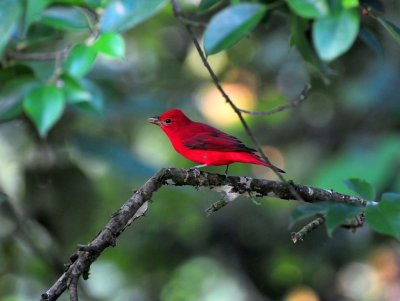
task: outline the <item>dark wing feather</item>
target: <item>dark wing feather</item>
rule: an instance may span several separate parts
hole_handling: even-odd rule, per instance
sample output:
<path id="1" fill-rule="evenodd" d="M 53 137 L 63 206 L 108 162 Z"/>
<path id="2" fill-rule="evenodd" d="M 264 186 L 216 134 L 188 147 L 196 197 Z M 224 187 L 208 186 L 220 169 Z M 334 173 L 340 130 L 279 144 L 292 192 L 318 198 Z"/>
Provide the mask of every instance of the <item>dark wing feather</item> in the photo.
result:
<path id="1" fill-rule="evenodd" d="M 208 150 L 226 152 L 242 152 L 253 153 L 257 151 L 244 145 L 240 140 L 233 136 L 227 134 L 216 129 L 202 124 L 203 128 L 198 134 L 195 134 L 186 139 L 182 141 L 185 146 L 191 149 L 204 150 Z"/>

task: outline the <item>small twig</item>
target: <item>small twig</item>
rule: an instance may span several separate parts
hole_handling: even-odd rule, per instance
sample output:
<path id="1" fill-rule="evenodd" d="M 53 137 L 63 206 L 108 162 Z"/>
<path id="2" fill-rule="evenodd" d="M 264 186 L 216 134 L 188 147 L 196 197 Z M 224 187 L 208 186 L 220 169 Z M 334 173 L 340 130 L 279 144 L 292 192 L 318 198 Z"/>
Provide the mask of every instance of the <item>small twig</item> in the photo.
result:
<path id="1" fill-rule="evenodd" d="M 5 56 L 6 60 L 28 61 L 45 61 L 54 60 L 58 58 L 63 58 L 67 57 L 69 53 L 71 48 L 67 47 L 58 51 L 50 52 L 24 53 L 26 52 L 8 52 Z"/>
<path id="2" fill-rule="evenodd" d="M 69 284 L 68 289 L 69 287 L 70 297 L 70 301 L 79 301 L 78 296 L 78 277 L 72 277 Z"/>
<path id="3" fill-rule="evenodd" d="M 207 24 L 205 23 L 204 22 L 191 20 L 184 17 L 180 20 L 185 24 L 190 25 L 196 27 L 203 28 L 207 27 Z"/>
<path id="4" fill-rule="evenodd" d="M 278 178 L 288 186 L 292 194 L 296 196 L 299 201 L 302 201 L 301 197 L 297 193 L 293 187 L 292 187 L 272 164 L 268 158 L 264 153 L 261 147 L 244 118 L 242 113 L 222 87 L 219 80 L 217 76 L 208 62 L 206 57 L 191 26 L 183 21 L 182 20 L 186 19 L 177 0 L 171 0 L 171 4 L 175 15 L 178 20 L 184 25 L 190 36 L 201 59 L 203 64 L 208 71 L 216 88 L 218 89 L 225 100 L 231 107 L 237 115 L 243 126 L 247 134 L 250 138 L 255 146 L 261 157 L 265 162 L 271 165 L 271 168 Z"/>
<path id="5" fill-rule="evenodd" d="M 215 202 L 208 207 L 205 211 L 207 215 L 208 216 L 226 206 L 229 202 L 225 200 L 222 199 L 216 202 Z"/>
<path id="6" fill-rule="evenodd" d="M 325 222 L 325 218 L 321 216 L 320 216 L 315 219 L 303 227 L 300 231 L 291 233 L 291 238 L 293 242 L 293 243 L 297 243 L 299 241 L 303 241 L 304 238 L 307 234 L 311 232 L 319 226 L 323 224 Z"/>
<path id="7" fill-rule="evenodd" d="M 307 97 L 309 92 L 311 88 L 311 84 L 307 84 L 296 98 L 290 102 L 286 104 L 270 110 L 266 111 L 250 111 L 242 109 L 238 109 L 243 113 L 258 116 L 268 116 L 276 113 L 281 112 L 287 109 L 295 107 L 302 103 Z"/>
<path id="8" fill-rule="evenodd" d="M 364 213 L 362 213 L 358 215 L 354 218 L 354 220 L 349 223 L 341 225 L 342 228 L 352 230 L 354 231 L 358 228 L 362 227 L 364 225 L 365 219 Z"/>
<path id="9" fill-rule="evenodd" d="M 57 57 L 56 55 L 54 69 L 53 73 L 48 80 L 49 83 L 57 83 L 57 81 L 61 75 L 63 71 L 62 66 L 62 58 L 60 54 L 59 53 Z"/>
<path id="10" fill-rule="evenodd" d="M 57 256 L 61 255 L 57 253 L 52 249 L 46 248 L 35 239 L 35 236 L 32 232 L 32 227 L 27 225 L 31 222 L 29 218 L 19 211 L 10 199 L 4 192 L 0 191 L 0 213 L 2 212 L 14 221 L 16 227 L 14 235 L 21 238 L 27 245 L 36 256 L 44 263 L 55 273 L 59 273 L 62 269 L 62 263 Z"/>

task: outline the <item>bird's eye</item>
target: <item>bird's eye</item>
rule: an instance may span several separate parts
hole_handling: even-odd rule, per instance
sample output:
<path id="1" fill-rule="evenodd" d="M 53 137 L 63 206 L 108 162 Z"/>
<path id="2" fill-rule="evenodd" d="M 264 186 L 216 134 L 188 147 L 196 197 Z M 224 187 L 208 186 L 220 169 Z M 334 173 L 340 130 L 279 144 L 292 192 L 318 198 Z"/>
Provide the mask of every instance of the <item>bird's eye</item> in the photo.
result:
<path id="1" fill-rule="evenodd" d="M 171 119 L 167 119 L 166 118 L 165 123 L 171 123 Z"/>

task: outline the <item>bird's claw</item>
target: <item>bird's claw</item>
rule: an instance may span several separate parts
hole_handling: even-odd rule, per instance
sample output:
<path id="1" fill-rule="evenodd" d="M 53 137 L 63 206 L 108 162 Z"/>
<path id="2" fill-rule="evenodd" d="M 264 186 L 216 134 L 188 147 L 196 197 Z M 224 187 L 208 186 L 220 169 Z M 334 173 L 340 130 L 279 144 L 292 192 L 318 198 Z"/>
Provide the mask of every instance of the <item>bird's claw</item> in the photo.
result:
<path id="1" fill-rule="evenodd" d="M 194 167 L 190 169 L 194 172 L 195 176 L 195 177 L 199 177 L 200 175 L 200 170 L 197 168 Z"/>

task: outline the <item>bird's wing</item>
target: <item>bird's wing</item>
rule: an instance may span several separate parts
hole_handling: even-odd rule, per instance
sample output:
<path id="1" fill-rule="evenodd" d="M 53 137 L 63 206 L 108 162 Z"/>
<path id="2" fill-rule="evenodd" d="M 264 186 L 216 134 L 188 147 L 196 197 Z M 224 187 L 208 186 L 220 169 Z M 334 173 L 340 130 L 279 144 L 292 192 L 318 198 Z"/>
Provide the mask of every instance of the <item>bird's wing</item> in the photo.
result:
<path id="1" fill-rule="evenodd" d="M 227 134 L 219 130 L 214 128 L 207 125 L 201 124 L 202 125 L 192 132 L 192 134 L 182 141 L 183 145 L 191 149 L 204 150 L 208 150 L 226 152 L 242 152 L 253 153 L 257 151 L 244 145 L 240 140 L 233 136 Z"/>

